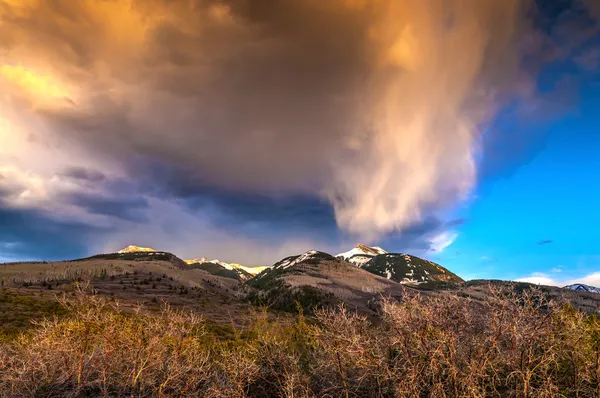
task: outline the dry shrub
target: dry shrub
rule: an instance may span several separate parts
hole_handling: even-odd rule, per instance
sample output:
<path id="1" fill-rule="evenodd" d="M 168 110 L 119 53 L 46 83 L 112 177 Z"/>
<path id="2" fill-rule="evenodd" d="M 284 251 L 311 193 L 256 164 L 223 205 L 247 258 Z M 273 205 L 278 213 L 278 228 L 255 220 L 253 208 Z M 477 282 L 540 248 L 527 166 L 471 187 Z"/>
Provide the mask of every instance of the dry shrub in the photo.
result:
<path id="1" fill-rule="evenodd" d="M 585 315 L 568 305 L 550 301 L 537 289 L 527 290 L 518 294 L 508 290 L 490 288 L 490 298 L 484 302 L 475 302 L 455 296 L 444 296 L 436 298 L 415 296 L 401 303 L 384 299 L 381 309 L 383 320 L 381 325 L 373 327 L 362 317 L 342 309 L 336 312 L 323 310 L 318 317 L 323 326 L 317 330 L 326 355 L 320 361 L 323 372 L 330 371 L 331 388 L 336 388 L 339 396 L 389 396 L 412 397 L 430 396 L 477 397 L 485 396 L 544 397 L 565 396 L 600 397 L 600 324 L 597 318 Z"/>
<path id="2" fill-rule="evenodd" d="M 166 304 L 159 316 L 135 315 L 126 314 L 111 306 L 102 298 L 81 293 L 78 298 L 63 302 L 72 315 L 65 319 L 55 319 L 39 322 L 34 333 L 22 336 L 10 349 L 10 353 L 5 356 L 1 375 L 3 396 L 103 396 L 129 394 L 141 396 L 168 394 L 173 391 L 198 391 L 209 376 L 208 355 L 201 342 L 201 338 L 204 334 L 201 319 L 193 314 L 174 311 Z"/>
<path id="3" fill-rule="evenodd" d="M 307 319 L 301 314 L 294 323 L 272 321 L 263 313 L 256 313 L 252 328 L 242 331 L 237 330 L 227 339 L 213 335 L 201 318 L 165 306 L 158 315 L 126 314 L 101 298 L 80 293 L 77 299 L 63 302 L 71 314 L 66 318 L 46 320 L 15 342 L 0 344 L 0 395 L 29 397 L 126 396 L 291 397 L 421 397 L 426 396 L 445 397 L 552 397 L 559 396 L 600 397 L 600 322 L 564 304 L 551 301 L 535 289 L 517 293 L 490 287 L 490 298 L 483 303 L 453 296 L 407 298 L 402 302 L 382 300 L 380 321 L 374 324 L 363 316 L 343 308 L 318 311 L 314 318 Z"/>

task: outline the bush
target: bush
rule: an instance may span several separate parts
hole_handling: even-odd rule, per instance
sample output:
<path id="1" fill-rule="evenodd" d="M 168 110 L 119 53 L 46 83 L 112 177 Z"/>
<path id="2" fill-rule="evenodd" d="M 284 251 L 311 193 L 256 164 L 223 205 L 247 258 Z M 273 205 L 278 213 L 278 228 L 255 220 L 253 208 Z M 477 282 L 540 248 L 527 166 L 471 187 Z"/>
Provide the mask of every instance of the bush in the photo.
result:
<path id="1" fill-rule="evenodd" d="M 243 331 L 207 322 L 191 313 L 186 313 L 164 306 L 159 315 L 125 314 L 101 298 L 80 292 L 75 299 L 62 301 L 70 316 L 40 321 L 34 330 L 21 336 L 16 342 L 0 344 L 0 396 L 136 396 L 279 397 L 339 396 L 344 397 L 419 397 L 430 396 L 469 397 L 598 396 L 600 392 L 600 322 L 597 317 L 585 315 L 567 304 L 550 301 L 540 290 L 529 289 L 519 293 L 490 287 L 492 297 L 484 302 L 474 302 L 458 296 L 408 297 L 402 302 L 385 299 L 381 301 L 379 322 L 373 323 L 364 316 L 343 307 L 317 310 L 313 319 L 305 319 L 301 303 L 295 322 L 270 319 L 266 312 L 256 313 L 250 326 Z"/>

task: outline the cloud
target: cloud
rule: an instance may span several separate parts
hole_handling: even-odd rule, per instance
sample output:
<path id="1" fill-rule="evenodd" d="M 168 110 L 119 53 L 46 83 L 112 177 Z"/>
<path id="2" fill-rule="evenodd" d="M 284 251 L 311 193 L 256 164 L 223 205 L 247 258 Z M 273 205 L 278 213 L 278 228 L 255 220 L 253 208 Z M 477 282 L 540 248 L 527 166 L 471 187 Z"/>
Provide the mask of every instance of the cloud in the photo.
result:
<path id="1" fill-rule="evenodd" d="M 444 232 L 432 238 L 430 242 L 430 250 L 434 252 L 441 252 L 445 249 L 451 245 L 458 236 L 457 232 Z"/>
<path id="2" fill-rule="evenodd" d="M 546 240 L 541 240 L 537 242 L 537 245 L 541 245 L 539 246 L 551 244 L 555 241 L 550 239 L 544 239 Z"/>
<path id="3" fill-rule="evenodd" d="M 0 173 L 0 194 L 4 209 L 26 209 L 73 222 L 119 231 L 113 239 L 102 235 L 98 247 L 130 242 L 137 237 L 178 249 L 198 242 L 174 232 L 178 227 L 204 239 L 227 253 L 247 255 L 250 261 L 267 261 L 266 253 L 276 243 L 289 247 L 319 243 L 328 249 L 345 240 L 393 240 L 396 247 L 441 251 L 456 238 L 454 228 L 463 221 L 440 222 L 440 214 L 468 196 L 476 180 L 478 151 L 501 152 L 482 144 L 481 133 L 505 105 L 517 97 L 539 105 L 534 78 L 546 43 L 527 18 L 527 3 L 516 0 L 414 2 L 409 0 L 348 1 L 292 0 L 99 1 L 31 0 L 23 2 L 0 0 Z M 165 213 L 190 227 L 172 226 Z M 204 243 L 196 250 L 212 250 Z M 554 24 L 547 29 L 554 38 Z M 502 142 L 516 143 L 512 136 Z"/>
<path id="4" fill-rule="evenodd" d="M 562 287 L 568 285 L 580 283 L 589 285 L 597 287 L 600 287 L 600 272 L 596 272 L 576 278 L 568 279 L 556 279 L 544 273 L 538 272 L 531 274 L 531 276 L 517 279 L 517 281 L 550 286 L 557 286 Z"/>
<path id="5" fill-rule="evenodd" d="M 84 167 L 76 166 L 71 166 L 64 170 L 60 175 L 67 177 L 77 180 L 88 182 L 100 182 L 106 179 L 106 175 L 99 171 L 90 169 Z"/>
<path id="6" fill-rule="evenodd" d="M 559 283 L 554 280 L 546 275 L 546 274 L 540 272 L 536 272 L 531 275 L 531 276 L 518 279 L 516 280 L 520 282 L 525 282 L 535 284 L 545 285 L 552 286 L 559 286 Z"/>
<path id="7" fill-rule="evenodd" d="M 124 220 L 133 221 L 146 221 L 146 216 L 144 210 L 148 209 L 148 201 L 143 197 L 112 197 L 100 196 L 96 194 L 89 194 L 81 192 L 73 194 L 64 200 L 88 211 L 89 213 L 94 214 L 116 217 Z"/>
<path id="8" fill-rule="evenodd" d="M 580 67 L 590 71 L 596 71 L 600 66 L 600 48 L 590 48 L 585 51 L 574 60 Z"/>
<path id="9" fill-rule="evenodd" d="M 338 226 L 351 233 L 373 238 L 417 223 L 431 209 L 443 209 L 461 200 L 471 190 L 475 177 L 474 150 L 479 126 L 494 113 L 504 88 L 511 91 L 518 57 L 514 50 L 524 14 L 520 1 L 456 2 L 435 1 L 425 4 L 406 1 L 349 2 L 340 0 L 324 3 L 320 1 L 220 2 L 205 1 L 165 3 L 157 0 L 138 3 L 87 0 L 75 7 L 67 2 L 57 0 L 4 7 L 0 39 L 3 44 L 4 87 L 10 94 L 2 107 L 10 108 L 17 126 L 35 118 L 46 127 L 43 131 L 28 130 L 40 140 L 88 158 L 78 166 L 91 168 L 91 161 L 115 166 L 127 174 L 176 191 L 183 181 L 189 192 L 210 185 L 242 195 L 260 193 L 270 196 L 307 195 L 330 201 Z M 169 171 L 157 177 L 151 172 L 157 164 Z"/>
<path id="10" fill-rule="evenodd" d="M 496 261 L 497 260 L 492 257 L 487 255 L 483 255 L 479 257 L 479 260 L 483 263 L 492 263 Z"/>
<path id="11" fill-rule="evenodd" d="M 19 260 L 25 258 L 35 260 L 50 260 L 55 259 L 59 260 L 83 256 L 88 253 L 88 248 L 94 238 L 100 237 L 104 234 L 109 232 L 108 230 L 82 223 L 57 220 L 37 210 L 27 209 L 0 209 L 0 256 L 4 261 Z"/>

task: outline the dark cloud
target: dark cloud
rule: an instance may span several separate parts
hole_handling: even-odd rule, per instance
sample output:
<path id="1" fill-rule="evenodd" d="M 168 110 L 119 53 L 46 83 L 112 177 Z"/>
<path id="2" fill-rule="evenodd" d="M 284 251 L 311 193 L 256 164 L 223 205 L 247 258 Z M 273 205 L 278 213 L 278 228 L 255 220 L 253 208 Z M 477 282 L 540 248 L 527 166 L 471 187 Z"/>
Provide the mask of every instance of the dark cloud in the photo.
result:
<path id="1" fill-rule="evenodd" d="M 108 231 L 82 223 L 58 221 L 38 210 L 26 209 L 12 209 L 0 207 L 0 257 L 7 259 L 32 260 L 61 260 L 88 255 L 89 244 L 92 237 L 97 238 Z"/>
<path id="2" fill-rule="evenodd" d="M 166 184 L 165 189 L 188 196 L 207 185 L 239 193 L 276 197 L 304 195 L 328 200 L 333 206 L 337 224 L 349 232 L 373 236 L 408 226 L 420 218 L 422 206 L 442 208 L 453 204 L 472 183 L 471 141 L 474 131 L 464 131 L 488 113 L 490 87 L 494 92 L 511 91 L 517 56 L 512 50 L 513 32 L 521 32 L 521 5 L 517 0 L 456 2 L 448 8 L 442 0 L 425 7 L 422 3 L 386 1 L 367 6 L 360 2 L 305 0 L 275 1 L 159 1 L 135 2 L 125 8 L 120 2 L 92 1 L 75 5 L 63 0 L 50 0 L 26 12 L 16 12 L 0 26 L 0 40 L 7 53 L 43 52 L 57 75 L 73 85 L 72 106 L 36 108 L 56 138 L 88 150 L 95 156 L 119 166 L 137 179 Z M 160 163 L 171 175 L 161 180 L 141 164 Z M 463 49 L 468 56 L 462 58 L 449 48 Z M 426 160 L 415 161 L 414 153 L 427 154 Z"/>
<path id="3" fill-rule="evenodd" d="M 2 179 L 0 179 L 0 203 L 5 200 L 10 198 L 13 197 L 17 196 L 23 192 L 24 188 L 20 186 L 12 184 L 5 184 L 7 185 L 2 184 Z"/>
<path id="4" fill-rule="evenodd" d="M 66 203 L 71 203 L 85 209 L 91 214 L 104 215 L 118 218 L 123 220 L 141 222 L 147 220 L 147 214 L 143 211 L 148 209 L 148 201 L 143 197 L 107 197 L 96 194 L 80 193 L 76 193 L 64 198 Z"/>
<path id="5" fill-rule="evenodd" d="M 106 178 L 105 174 L 99 171 L 83 167 L 74 166 L 66 169 L 60 175 L 76 180 L 80 180 L 88 182 L 99 182 L 105 180 Z"/>
<path id="6" fill-rule="evenodd" d="M 546 240 L 541 240 L 537 242 L 537 245 L 546 245 L 551 244 L 555 241 L 550 239 L 544 239 Z"/>
<path id="7" fill-rule="evenodd" d="M 274 227 L 294 229 L 307 229 L 317 231 L 326 232 L 330 235 L 336 231 L 335 218 L 330 203 L 309 197 L 287 197 L 277 198 L 247 195 L 242 196 L 220 192 L 208 192 L 204 197 L 197 197 L 188 204 L 193 208 L 200 205 L 204 208 L 211 206 L 218 209 L 218 220 L 224 220 L 230 223 L 257 223 Z"/>
<path id="8" fill-rule="evenodd" d="M 425 255 L 431 251 L 432 242 L 432 238 L 439 234 L 443 233 L 452 222 L 447 223 L 436 217 L 428 217 L 423 220 L 413 224 L 400 233 L 391 234 L 378 244 L 391 252 L 404 252 Z"/>
<path id="9" fill-rule="evenodd" d="M 515 0 L 414 2 L 409 0 L 385 0 L 369 3 L 340 0 L 181 0 L 89 1 L 47 0 L 32 8 L 1 7 L 0 50 L 10 66 L 33 59 L 22 67 L 65 84 L 66 98 L 45 100 L 18 86 L 1 85 L 9 94 L 0 98 L 3 109 L 12 109 L 24 126 L 33 118 L 45 128 L 33 130 L 39 142 L 71 161 L 72 154 L 91 163 L 72 161 L 79 166 L 49 172 L 91 190 L 75 193 L 54 185 L 45 192 L 50 199 L 77 206 L 88 213 L 144 225 L 152 221 L 150 200 L 172 203 L 204 222 L 255 237 L 277 234 L 288 236 L 300 233 L 334 240 L 354 239 L 357 234 L 373 241 L 390 232 L 387 243 L 396 250 L 429 250 L 432 238 L 465 222 L 461 219 L 443 221 L 431 215 L 460 201 L 472 189 L 476 174 L 486 179 L 519 167 L 544 147 L 545 132 L 532 128 L 570 108 L 582 82 L 544 68 L 547 63 L 572 65 L 571 55 L 589 53 L 596 24 L 583 10 L 596 5 L 595 1 L 537 1 L 537 10 L 528 9 L 529 2 Z M 33 170 L 56 167 L 56 159 L 29 159 L 26 151 L 14 155 Z M 0 181 L 0 197 L 14 198 L 24 191 L 19 181 Z M 474 168 L 478 143 L 484 154 L 479 171 Z M 591 65 L 589 56 L 580 60 L 581 65 Z M 506 120 L 490 124 L 496 115 Z"/>
<path id="10" fill-rule="evenodd" d="M 466 223 L 467 220 L 463 218 L 457 218 L 446 222 L 446 226 L 451 227 L 462 225 L 465 223 Z"/>

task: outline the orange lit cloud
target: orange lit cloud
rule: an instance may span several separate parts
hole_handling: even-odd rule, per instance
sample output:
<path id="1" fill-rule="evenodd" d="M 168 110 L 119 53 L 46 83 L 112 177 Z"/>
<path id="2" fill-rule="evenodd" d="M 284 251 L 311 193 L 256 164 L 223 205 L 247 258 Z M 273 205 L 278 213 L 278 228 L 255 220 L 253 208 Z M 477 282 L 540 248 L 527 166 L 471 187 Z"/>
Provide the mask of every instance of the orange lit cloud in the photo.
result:
<path id="1" fill-rule="evenodd" d="M 476 179 L 476 144 L 480 128 L 495 114 L 505 97 L 524 87 L 517 42 L 527 27 L 525 2 L 519 0 L 459 1 L 366 0 L 212 1 L 140 1 L 70 0 L 32 1 L 0 0 L 0 75 L 7 92 L 0 99 L 0 119 L 11 119 L 13 135 L 29 135 L 1 159 L 18 159 L 21 171 L 39 173 L 47 180 L 70 161 L 148 182 L 175 197 L 189 195 L 205 186 L 236 192 L 272 196 L 305 195 L 327 199 L 334 208 L 337 223 L 343 230 L 374 239 L 389 232 L 406 228 L 430 211 L 441 211 L 466 198 Z M 35 105 L 31 110 L 18 105 L 23 94 Z"/>

